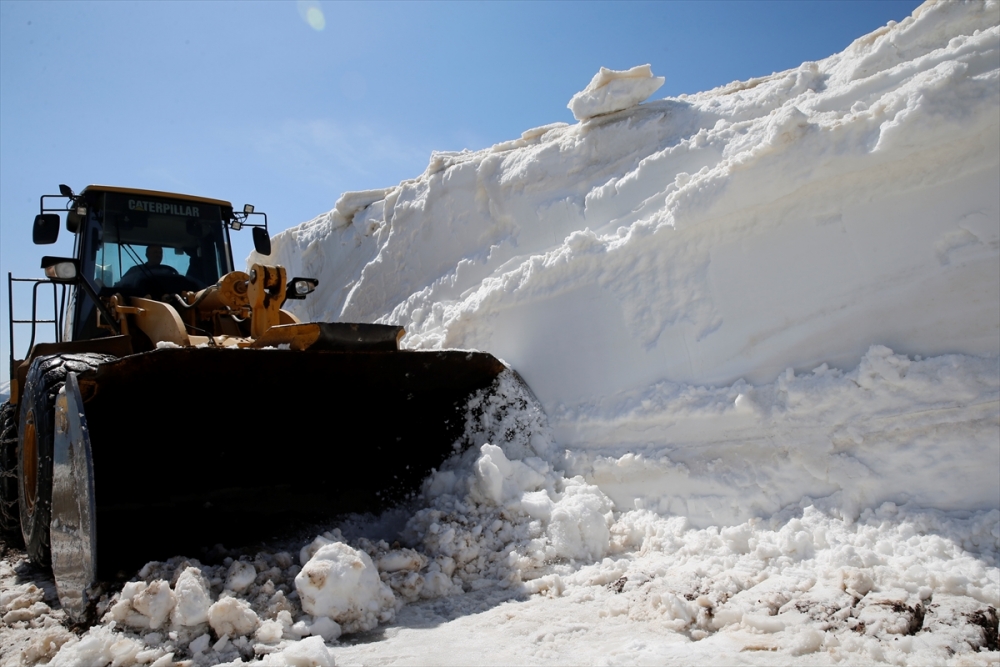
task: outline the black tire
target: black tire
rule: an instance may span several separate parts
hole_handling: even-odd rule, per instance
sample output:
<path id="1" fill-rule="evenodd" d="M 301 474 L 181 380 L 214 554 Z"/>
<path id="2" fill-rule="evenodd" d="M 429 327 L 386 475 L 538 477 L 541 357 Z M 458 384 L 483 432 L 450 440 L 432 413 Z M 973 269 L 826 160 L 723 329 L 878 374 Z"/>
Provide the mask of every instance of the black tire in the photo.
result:
<path id="1" fill-rule="evenodd" d="M 55 401 L 69 371 L 80 373 L 95 368 L 101 363 L 115 359 L 112 355 L 83 353 L 85 354 L 60 354 L 36 358 L 30 366 L 22 396 L 19 427 L 18 468 L 18 498 L 21 532 L 29 558 L 39 566 L 48 566 L 51 561 L 50 534 L 53 451 L 55 424 Z"/>
<path id="2" fill-rule="evenodd" d="M 20 546 L 21 540 L 18 498 L 18 455 L 17 414 L 16 407 L 8 401 L 0 405 L 0 535 L 7 544 Z"/>

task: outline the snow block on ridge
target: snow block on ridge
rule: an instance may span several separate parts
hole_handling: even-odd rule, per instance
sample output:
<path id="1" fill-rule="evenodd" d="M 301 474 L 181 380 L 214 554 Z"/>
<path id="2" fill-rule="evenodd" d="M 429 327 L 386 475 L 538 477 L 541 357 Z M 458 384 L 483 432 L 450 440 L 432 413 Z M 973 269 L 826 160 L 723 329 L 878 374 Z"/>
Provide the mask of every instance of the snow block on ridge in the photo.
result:
<path id="1" fill-rule="evenodd" d="M 344 227 L 352 223 L 355 214 L 375 202 L 383 199 L 396 188 L 393 187 L 387 188 L 345 193 L 336 201 L 331 217 L 334 228 Z"/>
<path id="2" fill-rule="evenodd" d="M 567 105 L 576 119 L 582 121 L 601 115 L 634 107 L 646 99 L 663 85 L 665 78 L 652 76 L 651 65 L 647 64 L 622 71 L 613 70 L 602 67 L 585 89 L 575 94 Z"/>

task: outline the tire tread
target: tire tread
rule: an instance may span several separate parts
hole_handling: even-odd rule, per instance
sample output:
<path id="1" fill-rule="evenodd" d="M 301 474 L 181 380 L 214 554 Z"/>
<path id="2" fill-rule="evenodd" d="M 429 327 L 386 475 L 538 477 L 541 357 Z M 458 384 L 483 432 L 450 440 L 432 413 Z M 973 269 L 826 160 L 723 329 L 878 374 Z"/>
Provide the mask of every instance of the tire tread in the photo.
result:
<path id="1" fill-rule="evenodd" d="M 37 489 L 33 512 L 30 516 L 25 508 L 20 457 L 18 464 L 18 495 L 21 530 L 26 550 L 30 559 L 40 566 L 50 565 L 51 553 L 49 524 L 51 517 L 51 509 L 53 444 L 55 427 L 55 400 L 70 371 L 81 373 L 95 368 L 102 363 L 116 359 L 113 355 L 93 353 L 65 353 L 35 358 L 29 369 L 24 389 L 19 425 L 19 429 L 22 433 L 29 413 L 33 407 L 39 459 L 37 478 Z"/>
<path id="2" fill-rule="evenodd" d="M 0 536 L 9 545 L 21 546 L 21 540 L 18 498 L 18 472 L 17 468 L 18 446 L 18 427 L 16 406 L 7 401 L 0 405 Z"/>

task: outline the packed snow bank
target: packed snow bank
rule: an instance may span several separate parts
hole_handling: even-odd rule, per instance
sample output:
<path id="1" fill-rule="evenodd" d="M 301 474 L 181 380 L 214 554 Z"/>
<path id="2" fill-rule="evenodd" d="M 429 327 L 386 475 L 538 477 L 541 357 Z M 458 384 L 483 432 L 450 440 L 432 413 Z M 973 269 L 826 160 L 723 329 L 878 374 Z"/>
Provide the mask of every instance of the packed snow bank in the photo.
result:
<path id="1" fill-rule="evenodd" d="M 803 497 L 836 497 L 845 518 L 886 501 L 975 511 L 997 506 L 998 429 L 997 360 L 1000 350 L 1000 68 L 1000 4 L 926 3 L 912 17 L 858 39 L 842 53 L 792 70 L 702 93 L 649 103 L 572 126 L 550 125 L 480 152 L 434 154 L 426 173 L 385 193 L 345 194 L 334 211 L 276 237 L 274 259 L 321 282 L 314 299 L 299 306 L 304 318 L 387 322 L 406 326 L 405 347 L 487 349 L 517 368 L 543 405 L 566 461 L 553 463 L 597 486 L 622 509 L 638 506 L 686 516 L 697 526 L 738 523 L 770 514 Z M 595 76 L 594 90 L 602 83 L 633 80 L 609 74 Z"/>
<path id="2" fill-rule="evenodd" d="M 1000 84 L 997 4 L 951 2 L 925 5 L 911 18 L 858 40 L 842 53 L 792 70 L 694 95 L 647 103 L 599 120 L 547 129 L 478 152 L 436 153 L 425 173 L 356 211 L 346 226 L 340 208 L 275 237 L 273 258 L 295 274 L 318 276 L 321 288 L 300 307 L 307 318 L 391 322 L 407 327 L 404 345 L 412 348 L 469 347 L 491 351 L 520 371 L 548 411 L 665 381 L 704 385 L 771 382 L 789 367 L 803 373 L 824 363 L 845 371 L 855 367 L 873 343 L 906 355 L 1000 355 L 1000 211 L 995 184 L 1000 180 Z"/>
<path id="3" fill-rule="evenodd" d="M 625 71 L 612 70 L 602 67 L 586 88 L 573 96 L 567 106 L 572 112 L 576 119 L 581 121 L 633 107 L 645 100 L 663 85 L 665 77 L 653 77 L 650 64 L 633 67 Z"/>
<path id="4" fill-rule="evenodd" d="M 687 517 L 694 526 L 728 525 L 772 514 L 805 498 L 826 498 L 824 506 L 850 522 L 864 509 L 890 502 L 951 510 L 984 510 L 1000 506 L 996 480 L 1000 466 L 1000 365 L 998 359 L 951 355 L 922 360 L 895 354 L 885 346 L 873 346 L 855 369 L 845 373 L 824 365 L 799 375 L 790 369 L 772 384 L 753 385 L 740 381 L 728 387 L 710 388 L 665 382 L 636 391 L 612 395 L 595 402 L 562 407 L 551 415 L 556 440 L 567 447 L 565 470 L 583 475 L 614 499 L 618 509 L 641 508 Z"/>

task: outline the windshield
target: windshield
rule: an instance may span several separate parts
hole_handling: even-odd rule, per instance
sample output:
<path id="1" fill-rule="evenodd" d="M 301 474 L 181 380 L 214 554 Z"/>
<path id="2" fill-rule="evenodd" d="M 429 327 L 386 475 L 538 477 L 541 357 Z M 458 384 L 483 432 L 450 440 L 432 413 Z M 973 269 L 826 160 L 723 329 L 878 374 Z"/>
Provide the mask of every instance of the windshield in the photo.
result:
<path id="1" fill-rule="evenodd" d="M 214 283 L 231 268 L 220 206 L 204 203 L 106 192 L 102 226 L 94 230 L 98 236 L 94 245 L 96 252 L 93 280 L 101 291 L 121 291 L 134 294 L 149 293 L 156 297 L 162 292 L 196 291 Z"/>

